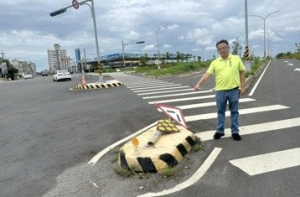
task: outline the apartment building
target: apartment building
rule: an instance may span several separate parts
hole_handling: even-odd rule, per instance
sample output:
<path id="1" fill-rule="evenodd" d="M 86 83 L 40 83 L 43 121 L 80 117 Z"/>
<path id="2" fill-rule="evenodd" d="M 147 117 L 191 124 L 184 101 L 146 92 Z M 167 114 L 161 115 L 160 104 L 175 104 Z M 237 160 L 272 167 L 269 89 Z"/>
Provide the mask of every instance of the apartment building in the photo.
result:
<path id="1" fill-rule="evenodd" d="M 67 53 L 65 49 L 61 49 L 60 45 L 58 44 L 54 44 L 54 50 L 49 50 L 48 48 L 48 55 L 49 69 L 50 73 L 54 73 L 57 70 L 68 70 L 69 65 L 68 62 L 69 58 L 67 57 Z"/>

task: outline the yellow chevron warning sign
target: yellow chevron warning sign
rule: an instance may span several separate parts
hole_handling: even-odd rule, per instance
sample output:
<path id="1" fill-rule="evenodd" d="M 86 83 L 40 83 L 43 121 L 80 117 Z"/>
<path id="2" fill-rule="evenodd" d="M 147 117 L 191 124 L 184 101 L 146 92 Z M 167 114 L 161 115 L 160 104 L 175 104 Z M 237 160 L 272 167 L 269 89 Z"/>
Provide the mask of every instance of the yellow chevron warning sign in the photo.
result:
<path id="1" fill-rule="evenodd" d="M 244 54 L 245 60 L 250 60 L 250 53 L 249 48 L 247 45 L 245 48 L 245 53 Z"/>
<path id="2" fill-rule="evenodd" d="M 101 62 L 98 62 L 97 67 L 98 73 L 101 74 L 103 73 L 103 68 L 101 64 L 99 63 Z"/>

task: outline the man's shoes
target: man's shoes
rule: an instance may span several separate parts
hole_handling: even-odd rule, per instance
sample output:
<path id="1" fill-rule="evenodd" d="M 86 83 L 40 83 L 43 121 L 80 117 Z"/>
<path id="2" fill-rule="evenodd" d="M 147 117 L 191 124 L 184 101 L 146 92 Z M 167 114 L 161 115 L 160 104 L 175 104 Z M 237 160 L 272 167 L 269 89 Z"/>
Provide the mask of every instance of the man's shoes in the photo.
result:
<path id="1" fill-rule="evenodd" d="M 232 138 L 236 141 L 240 141 L 241 140 L 241 136 L 237 133 L 236 134 L 232 134 Z"/>
<path id="2" fill-rule="evenodd" d="M 215 138 L 213 139 L 217 139 L 215 140 L 219 139 L 223 136 L 225 135 L 217 132 L 216 132 L 213 137 Z"/>

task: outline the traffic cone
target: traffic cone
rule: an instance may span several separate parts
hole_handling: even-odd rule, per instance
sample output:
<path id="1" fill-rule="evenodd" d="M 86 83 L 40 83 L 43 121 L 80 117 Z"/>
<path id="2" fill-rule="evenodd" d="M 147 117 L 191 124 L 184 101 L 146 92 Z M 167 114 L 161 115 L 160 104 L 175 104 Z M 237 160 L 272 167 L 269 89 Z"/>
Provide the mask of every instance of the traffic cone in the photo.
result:
<path id="1" fill-rule="evenodd" d="M 87 84 L 86 80 L 85 79 L 83 74 L 81 77 L 81 84 L 82 86 L 86 86 Z"/>

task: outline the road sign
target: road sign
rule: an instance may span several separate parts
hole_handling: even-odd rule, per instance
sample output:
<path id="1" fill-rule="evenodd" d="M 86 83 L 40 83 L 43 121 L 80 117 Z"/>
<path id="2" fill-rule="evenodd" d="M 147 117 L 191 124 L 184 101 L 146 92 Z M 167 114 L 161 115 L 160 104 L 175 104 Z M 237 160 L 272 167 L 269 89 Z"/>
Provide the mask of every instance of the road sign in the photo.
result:
<path id="1" fill-rule="evenodd" d="M 73 0 L 72 2 L 72 6 L 76 9 L 80 8 L 79 7 L 79 2 L 78 4 L 77 0 Z"/>
<path id="2" fill-rule="evenodd" d="M 174 120 L 178 123 L 186 128 L 190 128 L 189 127 L 186 122 L 185 120 L 181 109 L 173 106 L 160 104 L 156 104 L 156 107 L 161 109 L 167 116 L 173 120 Z"/>

